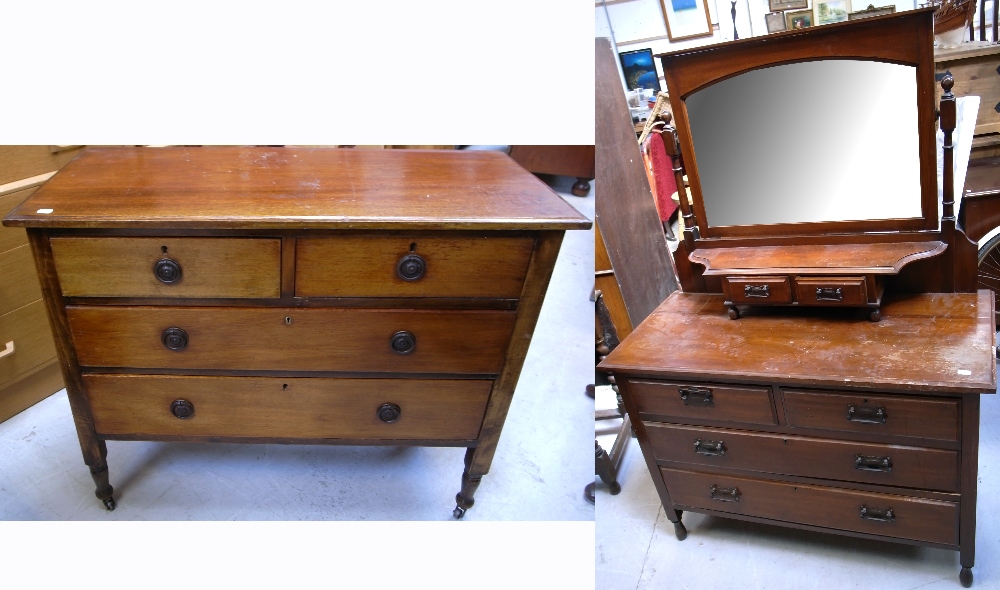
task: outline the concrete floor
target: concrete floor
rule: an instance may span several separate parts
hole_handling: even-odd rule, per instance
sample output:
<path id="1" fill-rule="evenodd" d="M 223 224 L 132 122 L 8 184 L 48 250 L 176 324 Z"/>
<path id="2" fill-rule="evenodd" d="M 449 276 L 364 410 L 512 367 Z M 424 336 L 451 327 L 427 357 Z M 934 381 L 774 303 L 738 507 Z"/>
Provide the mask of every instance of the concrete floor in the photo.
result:
<path id="1" fill-rule="evenodd" d="M 82 459 L 66 395 L 63 390 L 0 425 L 0 519 L 14 520 L 450 520 L 463 469 L 464 448 L 368 447 L 130 442 L 108 441 L 108 463 L 118 509 L 109 513 L 94 496 L 94 484 Z M 583 392 L 593 377 L 593 304 L 589 299 L 593 284 L 594 230 L 567 232 L 490 473 L 484 479 L 464 520 L 594 520 L 594 506 L 584 500 L 582 488 L 593 476 L 590 427 L 594 403 Z M 594 190 L 584 199 L 568 194 L 575 179 L 558 177 L 549 180 L 565 200 L 593 220 Z"/>
<path id="2" fill-rule="evenodd" d="M 683 542 L 678 541 L 661 505 L 637 442 L 633 437 L 624 453 L 619 475 L 622 492 L 613 497 L 604 484 L 597 480 L 596 533 L 596 588 L 603 590 L 680 589 L 791 589 L 876 588 L 880 590 L 899 589 L 961 589 L 958 579 L 960 567 L 957 552 L 823 534 L 689 513 L 681 517 L 689 533 Z M 973 589 L 1000 589 L 1000 452 L 1000 397 L 994 395 L 982 396 L 977 517 L 977 551 Z M 620 420 L 598 423 L 598 441 L 609 451 L 615 435 L 607 432 L 620 426 Z M 615 407 L 614 394 L 609 387 L 599 387 L 597 395 L 597 408 Z"/>

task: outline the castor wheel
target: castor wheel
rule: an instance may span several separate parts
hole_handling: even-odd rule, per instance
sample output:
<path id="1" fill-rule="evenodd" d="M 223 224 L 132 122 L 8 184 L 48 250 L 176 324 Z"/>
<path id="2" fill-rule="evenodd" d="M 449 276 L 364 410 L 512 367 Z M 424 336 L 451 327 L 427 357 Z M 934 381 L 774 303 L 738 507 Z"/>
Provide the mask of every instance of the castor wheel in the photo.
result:
<path id="1" fill-rule="evenodd" d="M 740 313 L 737 307 L 733 306 L 729 308 L 728 314 L 730 319 L 735 320 L 739 318 L 740 317 Z"/>
<path id="2" fill-rule="evenodd" d="M 881 314 L 880 309 L 876 308 L 870 312 L 869 318 L 871 322 L 878 322 L 881 318 Z"/>
<path id="3" fill-rule="evenodd" d="M 459 506 L 456 506 L 453 512 L 453 517 L 456 519 L 462 519 L 467 511 L 465 509 Z"/>
<path id="4" fill-rule="evenodd" d="M 111 497 L 103 500 L 104 505 L 108 511 L 112 511 L 116 509 L 116 504 L 115 500 Z"/>
<path id="5" fill-rule="evenodd" d="M 960 577 L 959 575 L 960 582 L 963 587 L 967 588 L 971 587 L 973 580 L 973 575 L 971 567 L 963 567 L 960 572 Z"/>
<path id="6" fill-rule="evenodd" d="M 676 537 L 679 541 L 683 541 L 687 535 L 687 531 L 685 527 L 682 522 L 678 521 L 679 522 L 674 523 L 674 532 Z"/>

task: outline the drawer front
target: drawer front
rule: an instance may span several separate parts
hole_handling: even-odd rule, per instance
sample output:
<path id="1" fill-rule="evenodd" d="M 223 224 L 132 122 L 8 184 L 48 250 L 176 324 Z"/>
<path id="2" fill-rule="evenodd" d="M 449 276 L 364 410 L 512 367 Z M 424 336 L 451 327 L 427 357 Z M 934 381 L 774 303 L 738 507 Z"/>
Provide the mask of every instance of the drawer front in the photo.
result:
<path id="1" fill-rule="evenodd" d="M 502 366 L 516 313 L 508 311 L 436 311 L 306 308 L 202 308 L 69 306 L 66 313 L 81 366 L 198 369 L 497 374 Z"/>
<path id="2" fill-rule="evenodd" d="M 25 245 L 0 254 L 0 314 L 6 313 L 40 299 L 42 295 L 34 264 L 32 254 L 29 246 Z"/>
<path id="3" fill-rule="evenodd" d="M 150 435 L 314 438 L 472 440 L 477 438 L 493 381 L 474 380 L 335 379 L 104 375 L 85 375 L 84 380 L 97 432 L 106 435 Z M 184 419 L 176 416 L 189 410 L 194 412 Z"/>
<path id="4" fill-rule="evenodd" d="M 868 303 L 866 284 L 864 277 L 796 277 L 795 282 L 796 301 L 801 305 L 853 306 L 864 305 Z"/>
<path id="5" fill-rule="evenodd" d="M 40 300 L 0 316 L 0 356 L 0 383 L 0 387 L 17 380 L 20 376 L 53 359 L 56 355 L 55 345 L 50 331 L 43 302 Z M 12 345 L 14 352 L 7 352 Z"/>
<path id="6" fill-rule="evenodd" d="M 468 297 L 519 298 L 534 242 L 533 238 L 475 237 L 460 238 L 444 237 L 380 237 L 347 236 L 343 237 L 297 239 L 295 291 L 298 297 Z"/>
<path id="7" fill-rule="evenodd" d="M 280 296 L 280 238 L 129 238 L 53 237 L 50 242 L 63 294 L 68 297 L 194 297 L 217 298 L 275 298 Z"/>
<path id="8" fill-rule="evenodd" d="M 761 472 L 952 492 L 958 491 L 959 454 L 955 451 L 760 433 L 715 428 L 691 427 L 653 423 L 644 423 L 656 460 L 742 469 Z"/>
<path id="9" fill-rule="evenodd" d="M 959 441 L 959 400 L 941 399 L 930 399 L 914 397 L 812 392 L 782 389 L 787 423 L 789 427 L 900 436 L 947 441 Z"/>
<path id="10" fill-rule="evenodd" d="M 886 494 L 692 472 L 660 468 L 672 502 L 681 506 L 705 509 L 851 531 L 951 545 L 958 544 L 959 503 Z M 886 512 L 891 510 L 891 519 Z"/>
<path id="11" fill-rule="evenodd" d="M 5 227 L 0 224 L 0 252 L 4 252 L 28 243 L 26 231 L 22 228 L 18 227 Z M 34 192 L 39 188 L 35 186 L 1 196 L 0 197 L 0 217 L 5 216 L 12 210 Z"/>
<path id="12" fill-rule="evenodd" d="M 639 413 L 680 420 L 693 418 L 704 420 L 722 421 L 735 423 L 777 425 L 772 409 L 770 388 L 765 387 L 687 383 L 677 383 L 628 379 L 628 387 Z"/>
<path id="13" fill-rule="evenodd" d="M 788 277 L 726 277 L 722 280 L 724 293 L 728 300 L 734 303 L 751 305 L 774 304 L 781 304 L 790 303 L 792 299 L 790 282 Z"/>

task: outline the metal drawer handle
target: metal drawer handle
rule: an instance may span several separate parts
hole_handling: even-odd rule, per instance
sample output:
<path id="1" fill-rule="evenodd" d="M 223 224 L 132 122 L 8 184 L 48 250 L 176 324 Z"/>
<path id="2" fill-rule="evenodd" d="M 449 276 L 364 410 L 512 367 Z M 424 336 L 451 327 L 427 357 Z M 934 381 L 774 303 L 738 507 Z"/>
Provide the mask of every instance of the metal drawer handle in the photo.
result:
<path id="1" fill-rule="evenodd" d="M 694 440 L 694 449 L 696 453 L 709 456 L 720 456 L 725 455 L 726 450 L 723 441 L 711 441 L 699 439 Z"/>
<path id="2" fill-rule="evenodd" d="M 739 502 L 741 494 L 737 487 L 729 488 L 724 488 L 713 484 L 710 489 L 710 499 L 727 502 Z"/>
<path id="3" fill-rule="evenodd" d="M 862 505 L 860 509 L 860 518 L 868 520 L 882 522 L 894 522 L 894 512 L 892 508 L 888 508 L 883 510 L 872 508 Z"/>
<path id="4" fill-rule="evenodd" d="M 858 454 L 855 459 L 855 468 L 859 470 L 875 472 L 891 472 L 892 468 L 891 457 L 865 456 Z"/>
<path id="5" fill-rule="evenodd" d="M 842 288 L 824 287 L 816 287 L 816 301 L 842 301 L 843 297 Z"/>
<path id="6" fill-rule="evenodd" d="M 2 358 L 11 355 L 15 352 L 15 346 L 13 341 L 8 341 L 3 351 L 0 351 L 0 358 Z"/>
<path id="7" fill-rule="evenodd" d="M 683 401 L 684 405 L 693 406 L 714 407 L 711 389 L 698 387 L 680 387 L 678 390 Z"/>
<path id="8" fill-rule="evenodd" d="M 163 258 L 156 262 L 153 269 L 154 274 L 159 281 L 166 284 L 172 284 L 180 281 L 182 277 L 182 270 L 178 262 L 169 258 Z"/>
<path id="9" fill-rule="evenodd" d="M 769 285 L 744 285 L 744 297 L 761 298 L 769 298 Z"/>
<path id="10" fill-rule="evenodd" d="M 870 406 L 857 406 L 848 404 L 847 419 L 853 422 L 871 424 L 885 424 L 887 420 L 886 408 L 883 406 L 878 407 Z"/>

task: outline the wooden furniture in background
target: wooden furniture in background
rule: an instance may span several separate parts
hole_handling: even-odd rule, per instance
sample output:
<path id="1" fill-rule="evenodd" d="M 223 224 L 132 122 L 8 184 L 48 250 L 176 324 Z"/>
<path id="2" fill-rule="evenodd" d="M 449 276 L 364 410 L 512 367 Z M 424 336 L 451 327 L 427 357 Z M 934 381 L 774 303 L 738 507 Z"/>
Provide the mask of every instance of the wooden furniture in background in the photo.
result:
<path id="1" fill-rule="evenodd" d="M 931 8 L 671 53 L 661 56 L 677 124 L 675 141 L 668 141 L 678 177 L 687 171 L 694 205 L 681 198 L 685 235 L 673 256 L 684 293 L 674 293 L 604 360 L 599 368 L 615 374 L 657 491 L 679 540 L 688 535 L 680 516 L 689 511 L 829 533 L 957 550 L 961 565 L 960 580 L 967 588 L 972 582 L 975 547 L 980 394 L 996 391 L 994 294 L 976 288 L 976 245 L 955 222 L 952 137 L 956 116 L 951 77 L 944 77 L 939 121 L 944 135 L 944 196 L 940 220 L 936 195 Z M 828 59 L 891 62 L 912 66 L 916 79 L 919 162 L 921 217 L 860 221 L 854 218 L 812 222 L 710 226 L 707 221 L 686 101 L 699 90 L 754 70 Z M 829 288 L 828 281 L 840 281 L 843 307 L 751 307 L 739 321 L 728 319 L 734 293 L 760 291 L 788 301 Z M 880 286 L 881 322 L 850 307 L 849 288 L 857 296 L 870 286 L 869 275 L 893 267 Z M 823 279 L 818 283 L 802 268 L 813 268 Z M 784 99 L 783 88 L 773 87 L 774 101 Z"/>
<path id="2" fill-rule="evenodd" d="M 582 197 L 587 195 L 590 189 L 589 181 L 595 179 L 595 147 L 591 145 L 575 145 L 553 146 L 527 145 L 512 145 L 509 149 L 509 156 L 532 173 L 577 177 L 577 181 L 572 188 L 572 194 Z"/>
<path id="3" fill-rule="evenodd" d="M 973 41 L 953 49 L 935 49 L 935 69 L 937 80 L 943 78 L 945 74 L 951 74 L 955 82 L 952 92 L 958 97 L 974 95 L 982 98 L 978 114 L 974 135 L 971 159 L 1000 156 L 1000 112 L 996 108 L 1000 101 L 1000 45 L 984 41 Z M 937 99 L 940 100 L 943 91 L 937 87 Z"/>
<path id="4" fill-rule="evenodd" d="M 56 351 L 45 316 L 44 305 L 25 230 L 16 228 L 0 228 L 0 421 L 6 420 L 62 388 L 63 384 L 56 357 Z M 81 153 L 78 146 L 40 146 L 0 146 L 0 215 L 5 215 L 28 197 L 60 168 Z"/>
<path id="5" fill-rule="evenodd" d="M 565 230 L 589 228 L 591 223 L 502 153 L 484 152 L 204 147 L 88 150 L 4 219 L 7 227 L 27 227 L 84 457 L 107 509 L 116 508 L 108 473 L 106 440 L 134 440 L 448 446 L 468 447 L 454 516 L 461 519 L 490 466 Z M 479 195 L 470 186 L 489 188 Z"/>

